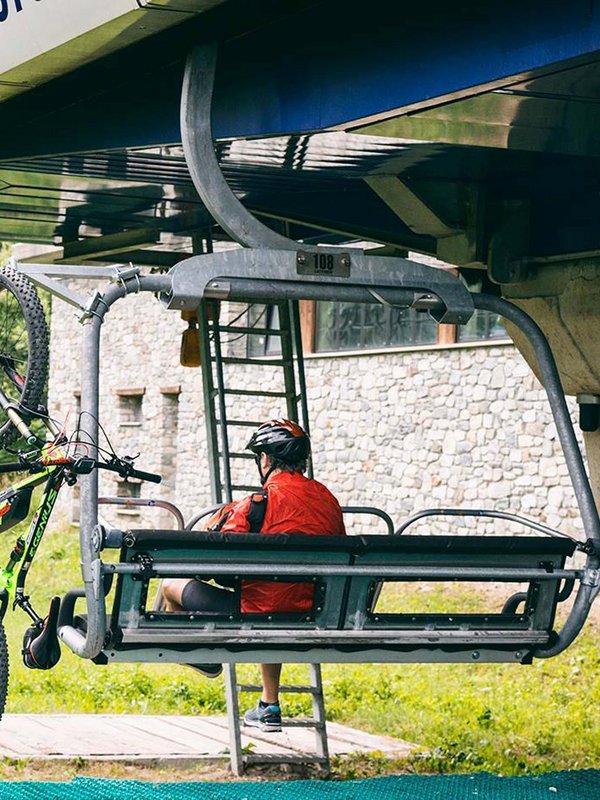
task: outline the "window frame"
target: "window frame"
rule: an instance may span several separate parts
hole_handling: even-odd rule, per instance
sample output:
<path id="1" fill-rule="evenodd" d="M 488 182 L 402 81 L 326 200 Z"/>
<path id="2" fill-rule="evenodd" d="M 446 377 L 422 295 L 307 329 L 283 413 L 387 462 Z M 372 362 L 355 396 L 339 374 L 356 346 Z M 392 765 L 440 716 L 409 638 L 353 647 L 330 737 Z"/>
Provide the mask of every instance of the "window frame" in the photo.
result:
<path id="1" fill-rule="evenodd" d="M 458 334 L 459 326 L 455 324 L 441 323 L 436 327 L 436 341 L 427 344 L 384 345 L 364 349 L 360 348 L 344 350 L 316 350 L 317 326 L 317 300 L 299 300 L 302 341 L 304 354 L 309 355 L 346 355 L 377 352 L 387 352 L 399 350 L 406 351 L 414 350 L 441 349 L 456 346 L 462 347 L 485 346 L 491 346 L 498 344 L 512 343 L 510 336 L 499 338 L 460 340 Z"/>

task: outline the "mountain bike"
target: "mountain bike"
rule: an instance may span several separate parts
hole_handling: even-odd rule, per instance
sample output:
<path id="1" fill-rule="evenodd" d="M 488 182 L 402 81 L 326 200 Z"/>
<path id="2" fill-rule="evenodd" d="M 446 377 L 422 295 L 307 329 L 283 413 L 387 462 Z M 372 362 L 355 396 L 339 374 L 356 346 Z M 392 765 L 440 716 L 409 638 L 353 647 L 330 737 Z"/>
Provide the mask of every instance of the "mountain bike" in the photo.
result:
<path id="1" fill-rule="evenodd" d="M 133 457 L 118 456 L 110 444 L 108 449 L 99 447 L 98 442 L 80 441 L 79 424 L 69 437 L 48 413 L 44 403 L 48 368 L 48 331 L 43 307 L 33 286 L 11 266 L 0 269 L 0 445 L 15 460 L 0 463 L 0 473 L 27 473 L 27 477 L 0 492 L 0 535 L 29 518 L 34 488 L 44 485 L 40 500 L 26 532 L 18 534 L 5 566 L 0 569 L 0 717 L 4 711 L 8 686 L 9 657 L 3 621 L 9 609 L 21 608 L 32 622 L 24 634 L 22 654 L 25 665 L 32 669 L 50 669 L 58 663 L 60 652 L 57 630 L 60 597 L 53 597 L 45 618 L 36 612 L 25 589 L 27 579 L 61 489 L 75 484 L 80 476 L 89 474 L 95 469 L 110 470 L 126 480 L 130 478 L 157 483 L 162 479 L 157 474 L 136 470 Z M 16 449 L 19 438 L 26 443 L 21 449 Z M 89 457 L 90 448 L 100 456 Z"/>

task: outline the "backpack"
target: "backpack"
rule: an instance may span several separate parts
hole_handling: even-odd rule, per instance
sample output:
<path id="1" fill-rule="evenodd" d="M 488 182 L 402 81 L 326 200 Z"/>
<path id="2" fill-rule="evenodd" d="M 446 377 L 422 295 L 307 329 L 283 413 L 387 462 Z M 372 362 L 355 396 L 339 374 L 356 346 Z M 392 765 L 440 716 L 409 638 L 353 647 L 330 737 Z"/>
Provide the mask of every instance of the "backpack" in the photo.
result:
<path id="1" fill-rule="evenodd" d="M 250 527 L 250 532 L 255 533 L 260 533 L 266 513 L 268 494 L 266 489 L 252 495 L 247 517 Z M 231 514 L 233 504 L 230 503 L 222 508 L 220 517 L 215 524 L 208 530 L 213 531 L 221 531 L 225 523 Z M 216 582 L 223 587 L 235 589 L 239 591 L 240 585 L 240 580 L 229 576 L 215 576 Z"/>
<path id="2" fill-rule="evenodd" d="M 255 533 L 260 533 L 263 525 L 267 509 L 268 491 L 265 489 L 260 492 L 254 493 L 251 496 L 250 506 L 247 515 L 247 520 L 250 526 L 250 532 Z M 221 531 L 232 512 L 231 503 L 221 509 L 221 515 L 217 521 L 210 529 L 210 531 Z"/>

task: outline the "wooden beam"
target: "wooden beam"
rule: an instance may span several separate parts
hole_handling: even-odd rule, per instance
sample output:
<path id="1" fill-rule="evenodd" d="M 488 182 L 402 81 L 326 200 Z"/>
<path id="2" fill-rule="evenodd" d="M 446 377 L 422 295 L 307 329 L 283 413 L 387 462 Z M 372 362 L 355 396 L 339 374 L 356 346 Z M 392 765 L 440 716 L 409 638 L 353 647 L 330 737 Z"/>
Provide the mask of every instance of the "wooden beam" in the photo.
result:
<path id="1" fill-rule="evenodd" d="M 316 301 L 304 300 L 299 301 L 300 320 L 302 344 L 304 353 L 315 353 L 315 343 L 316 307 Z"/>

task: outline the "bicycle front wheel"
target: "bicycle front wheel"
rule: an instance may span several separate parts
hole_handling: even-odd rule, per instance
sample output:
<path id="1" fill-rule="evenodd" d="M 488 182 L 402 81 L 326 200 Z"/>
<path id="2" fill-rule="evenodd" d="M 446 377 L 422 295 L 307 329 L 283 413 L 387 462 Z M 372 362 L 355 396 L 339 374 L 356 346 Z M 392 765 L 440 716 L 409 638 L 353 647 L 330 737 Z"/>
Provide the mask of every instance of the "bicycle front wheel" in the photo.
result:
<path id="1" fill-rule="evenodd" d="M 28 421 L 37 414 L 43 400 L 48 371 L 49 351 L 49 337 L 44 311 L 36 291 L 28 279 L 10 266 L 0 268 L 0 389 L 9 401 L 17 407 L 21 415 Z M 4 411 L 0 408 L 0 447 L 9 444 L 19 436 L 18 432 Z"/>

